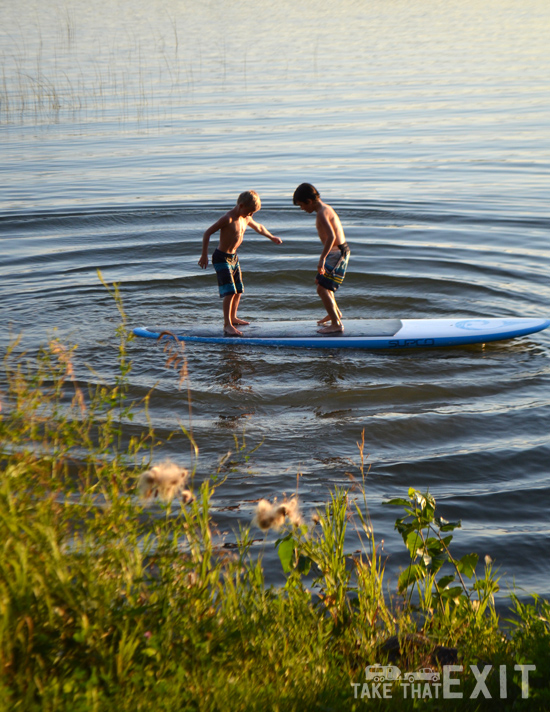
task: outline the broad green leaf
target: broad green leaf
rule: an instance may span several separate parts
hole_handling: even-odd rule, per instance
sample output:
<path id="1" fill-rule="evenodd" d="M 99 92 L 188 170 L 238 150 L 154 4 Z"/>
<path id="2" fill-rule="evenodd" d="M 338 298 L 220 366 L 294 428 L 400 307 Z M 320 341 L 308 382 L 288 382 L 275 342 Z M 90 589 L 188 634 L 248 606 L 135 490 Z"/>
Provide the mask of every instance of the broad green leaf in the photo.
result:
<path id="1" fill-rule="evenodd" d="M 458 600 L 463 593 L 463 589 L 459 585 L 451 588 L 446 588 L 440 591 L 439 595 L 442 600 Z"/>
<path id="2" fill-rule="evenodd" d="M 459 571 L 467 577 L 470 578 L 474 575 L 476 566 L 478 562 L 478 554 L 472 553 L 463 556 L 456 564 Z"/>
<path id="3" fill-rule="evenodd" d="M 417 554 L 419 548 L 423 547 L 423 542 L 421 536 L 415 531 L 410 532 L 406 539 L 406 545 L 410 553 L 412 559 L 416 558 Z"/>
<path id="4" fill-rule="evenodd" d="M 294 539 L 291 537 L 287 537 L 281 541 L 278 547 L 278 553 L 283 569 L 284 573 L 290 573 L 292 569 L 292 559 L 294 551 L 295 545 Z"/>
<path id="5" fill-rule="evenodd" d="M 311 567 L 312 561 L 309 557 L 304 556 L 300 555 L 298 560 L 297 569 L 299 573 L 306 575 L 309 573 Z"/>
<path id="6" fill-rule="evenodd" d="M 447 561 L 447 557 L 444 555 L 438 556 L 432 558 L 428 569 L 429 573 L 433 575 L 437 574 L 442 567 Z"/>
<path id="7" fill-rule="evenodd" d="M 447 575 L 441 578 L 436 584 L 437 587 L 440 591 L 446 588 L 449 584 L 455 580 L 455 576 L 454 574 L 452 575 Z"/>
<path id="8" fill-rule="evenodd" d="M 431 557 L 435 557 L 444 553 L 445 549 L 442 543 L 438 538 L 431 537 L 426 540 L 426 549 Z"/>
<path id="9" fill-rule="evenodd" d="M 402 498 L 397 498 L 387 501 L 385 501 L 381 504 L 385 505 L 398 506 L 403 506 L 407 507 L 410 506 L 410 501 Z"/>

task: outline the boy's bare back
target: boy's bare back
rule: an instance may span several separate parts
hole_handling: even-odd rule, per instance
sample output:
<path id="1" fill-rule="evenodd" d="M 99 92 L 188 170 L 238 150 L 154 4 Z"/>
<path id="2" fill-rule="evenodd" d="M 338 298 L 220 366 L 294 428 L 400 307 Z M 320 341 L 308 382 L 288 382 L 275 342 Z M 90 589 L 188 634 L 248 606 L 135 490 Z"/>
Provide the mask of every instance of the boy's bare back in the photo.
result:
<path id="1" fill-rule="evenodd" d="M 316 219 L 316 225 L 319 236 L 323 244 L 326 244 L 328 239 L 333 247 L 343 244 L 346 240 L 344 231 L 339 218 L 337 214 L 332 207 L 320 200 L 319 201 L 320 206 L 317 212 Z"/>

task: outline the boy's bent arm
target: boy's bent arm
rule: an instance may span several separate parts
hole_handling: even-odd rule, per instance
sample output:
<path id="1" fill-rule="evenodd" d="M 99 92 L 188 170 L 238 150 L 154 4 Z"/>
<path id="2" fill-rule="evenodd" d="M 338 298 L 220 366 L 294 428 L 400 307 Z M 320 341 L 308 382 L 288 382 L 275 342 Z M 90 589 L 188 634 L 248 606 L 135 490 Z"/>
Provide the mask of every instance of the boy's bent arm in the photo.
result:
<path id="1" fill-rule="evenodd" d="M 262 225 L 256 222 L 250 218 L 248 222 L 248 225 L 259 234 L 263 236 L 267 237 L 271 240 L 276 244 L 282 244 L 282 239 L 278 237 L 271 234 L 269 230 Z"/>
<path id="2" fill-rule="evenodd" d="M 225 215 L 205 231 L 203 235 L 202 250 L 201 256 L 198 262 L 199 266 L 205 269 L 208 265 L 208 248 L 209 242 L 211 235 L 221 229 L 222 227 L 230 222 L 229 218 Z"/>

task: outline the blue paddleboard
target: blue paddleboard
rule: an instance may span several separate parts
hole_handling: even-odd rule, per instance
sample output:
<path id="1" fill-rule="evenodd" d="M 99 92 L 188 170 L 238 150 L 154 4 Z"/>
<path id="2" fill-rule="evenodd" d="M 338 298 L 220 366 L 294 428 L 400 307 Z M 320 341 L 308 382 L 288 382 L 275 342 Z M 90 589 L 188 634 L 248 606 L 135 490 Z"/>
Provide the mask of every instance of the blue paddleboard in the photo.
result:
<path id="1" fill-rule="evenodd" d="M 530 318 L 459 318 L 455 319 L 361 319 L 344 321 L 345 332 L 332 335 L 317 334 L 319 327 L 314 321 L 289 321 L 255 322 L 247 326 L 238 326 L 243 333 L 242 337 L 225 336 L 221 325 L 159 326 L 135 328 L 133 332 L 136 336 L 157 339 L 161 336 L 183 341 L 220 344 L 235 344 L 267 346 L 318 348 L 356 348 L 379 349 L 452 346 L 481 343 L 515 338 L 540 331 L 550 326 L 550 319 Z"/>

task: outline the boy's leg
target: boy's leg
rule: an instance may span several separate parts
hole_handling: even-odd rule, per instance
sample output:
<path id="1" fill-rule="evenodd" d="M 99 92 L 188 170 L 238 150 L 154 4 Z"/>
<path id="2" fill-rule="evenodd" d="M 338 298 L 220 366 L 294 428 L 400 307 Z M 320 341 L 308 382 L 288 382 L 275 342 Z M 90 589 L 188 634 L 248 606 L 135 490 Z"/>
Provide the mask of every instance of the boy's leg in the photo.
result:
<path id="1" fill-rule="evenodd" d="M 236 291 L 235 298 L 232 303 L 231 316 L 231 323 L 234 325 L 248 325 L 250 322 L 237 318 L 237 312 L 243 290 L 242 273 L 238 257 L 235 254 L 235 262 L 232 268 L 233 283 Z"/>
<path id="2" fill-rule="evenodd" d="M 234 325 L 247 325 L 251 322 L 244 320 L 237 317 L 237 312 L 240 300 L 242 293 L 238 293 L 233 296 L 235 297 L 232 303 L 231 312 L 231 323 Z"/>
<path id="3" fill-rule="evenodd" d="M 317 287 L 317 292 L 324 304 L 328 317 L 332 324 L 319 330 L 319 333 L 331 333 L 342 332 L 344 328 L 339 316 L 339 310 L 337 306 L 333 292 L 318 284 Z"/>
<path id="4" fill-rule="evenodd" d="M 233 303 L 236 297 L 241 297 L 237 294 L 228 294 L 223 299 L 224 328 L 224 334 L 232 336 L 242 336 L 242 332 L 241 332 L 233 326 L 232 319 Z"/>
<path id="5" fill-rule="evenodd" d="M 342 317 L 342 313 L 337 304 L 334 295 L 334 293 L 329 290 L 327 290 L 332 299 L 334 303 L 334 307 L 338 317 L 340 321 Z M 331 320 L 330 316 L 327 314 L 326 316 L 316 322 L 319 326 L 325 324 Z"/>
<path id="6" fill-rule="evenodd" d="M 321 319 L 317 320 L 317 325 L 321 325 L 325 324 L 330 321 L 330 317 L 327 315 Z M 341 320 L 343 315 L 341 311 L 337 307 L 337 311 L 339 319 Z"/>
<path id="7" fill-rule="evenodd" d="M 326 272 L 322 275 L 318 274 L 316 279 L 317 283 L 317 291 L 327 311 L 327 318 L 320 320 L 319 324 L 330 322 L 330 324 L 318 330 L 321 333 L 331 333 L 342 332 L 344 329 L 341 320 L 342 315 L 336 303 L 335 296 L 335 291 L 344 279 L 349 259 L 350 252 L 347 243 L 343 243 L 338 249 L 330 252 L 325 261 L 325 268 Z"/>
<path id="8" fill-rule="evenodd" d="M 216 271 L 220 295 L 223 299 L 224 329 L 224 334 L 232 336 L 242 336 L 242 332 L 235 328 L 234 324 L 244 324 L 249 323 L 242 320 L 237 320 L 236 315 L 238 306 L 243 289 L 241 272 L 237 255 L 226 254 L 216 249 L 213 254 L 212 261 Z"/>

